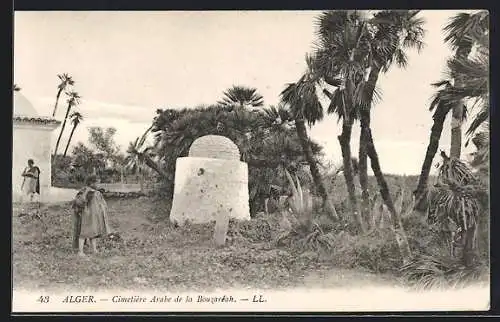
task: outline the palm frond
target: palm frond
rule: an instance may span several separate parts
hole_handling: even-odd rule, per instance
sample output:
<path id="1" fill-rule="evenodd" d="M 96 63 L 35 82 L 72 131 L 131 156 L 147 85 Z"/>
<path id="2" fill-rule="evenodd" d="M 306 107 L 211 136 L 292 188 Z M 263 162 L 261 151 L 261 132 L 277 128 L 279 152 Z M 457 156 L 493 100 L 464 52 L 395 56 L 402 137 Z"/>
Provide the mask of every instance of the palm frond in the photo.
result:
<path id="1" fill-rule="evenodd" d="M 257 91 L 257 89 L 238 85 L 234 85 L 224 92 L 224 96 L 222 100 L 218 102 L 220 104 L 224 106 L 241 105 L 241 106 L 250 105 L 254 107 L 258 107 L 264 105 L 263 97 Z"/>
<path id="2" fill-rule="evenodd" d="M 488 108 L 486 101 L 482 109 L 476 114 L 469 127 L 466 132 L 466 135 L 469 136 L 473 134 L 482 125 L 489 121 L 489 116 L 489 106 Z"/>
<path id="3" fill-rule="evenodd" d="M 316 94 L 316 84 L 307 80 L 303 75 L 297 83 L 287 84 L 286 88 L 280 94 L 282 103 L 289 107 L 295 119 L 305 119 L 310 126 L 323 119 L 323 108 Z"/>
<path id="4" fill-rule="evenodd" d="M 489 29 L 489 15 L 487 11 L 482 11 L 473 14 L 465 13 L 458 13 L 450 19 L 443 29 L 446 35 L 445 38 L 445 42 L 449 44 L 453 50 L 457 49 L 464 46 L 471 46 L 470 38 L 467 38 L 467 36 L 484 34 Z"/>

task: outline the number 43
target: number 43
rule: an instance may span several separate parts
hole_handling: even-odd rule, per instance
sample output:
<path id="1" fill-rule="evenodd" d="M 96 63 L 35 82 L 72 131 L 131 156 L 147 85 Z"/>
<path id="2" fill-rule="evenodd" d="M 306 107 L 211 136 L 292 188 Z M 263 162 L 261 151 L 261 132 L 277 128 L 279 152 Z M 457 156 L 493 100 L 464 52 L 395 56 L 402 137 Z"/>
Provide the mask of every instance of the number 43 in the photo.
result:
<path id="1" fill-rule="evenodd" d="M 49 296 L 40 296 L 37 300 L 37 302 L 42 303 L 49 303 Z"/>

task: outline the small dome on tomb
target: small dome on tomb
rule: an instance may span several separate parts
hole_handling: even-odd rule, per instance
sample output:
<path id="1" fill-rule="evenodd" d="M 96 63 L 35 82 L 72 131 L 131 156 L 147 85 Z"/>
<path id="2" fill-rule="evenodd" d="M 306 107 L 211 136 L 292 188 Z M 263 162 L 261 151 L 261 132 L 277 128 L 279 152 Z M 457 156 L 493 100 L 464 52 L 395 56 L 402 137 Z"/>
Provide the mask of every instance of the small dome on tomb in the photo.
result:
<path id="1" fill-rule="evenodd" d="M 13 104 L 13 116 L 16 117 L 22 116 L 23 117 L 38 117 L 39 115 L 38 113 L 30 101 L 22 94 L 18 91 L 14 91 Z"/>
<path id="2" fill-rule="evenodd" d="M 223 136 L 215 135 L 209 135 L 198 138 L 194 141 L 190 148 L 189 155 L 190 157 L 209 158 L 217 159 L 238 160 L 240 159 L 240 152 L 236 144 L 228 138 Z"/>

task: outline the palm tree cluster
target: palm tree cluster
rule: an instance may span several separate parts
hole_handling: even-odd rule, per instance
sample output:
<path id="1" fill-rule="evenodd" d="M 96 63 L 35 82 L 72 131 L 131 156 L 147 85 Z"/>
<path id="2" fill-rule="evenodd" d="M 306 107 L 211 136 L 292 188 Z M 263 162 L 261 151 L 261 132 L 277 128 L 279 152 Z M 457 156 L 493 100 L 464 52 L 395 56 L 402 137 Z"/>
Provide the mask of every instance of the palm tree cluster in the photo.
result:
<path id="1" fill-rule="evenodd" d="M 450 158 L 460 158 L 462 145 L 462 126 L 467 114 L 471 114 L 466 107 L 471 101 L 473 106 L 481 107 L 476 113 L 466 133 L 470 138 L 481 133 L 489 133 L 486 126 L 489 120 L 489 17 L 487 11 L 481 11 L 473 14 L 460 13 L 450 19 L 444 30 L 446 34 L 445 39 L 455 51 L 455 55 L 447 61 L 447 74 L 449 78 L 432 84 L 439 89 L 434 97 L 429 109 L 434 112 L 433 117 L 433 122 L 427 150 L 415 194 L 416 199 L 424 200 L 427 190 L 427 185 L 433 158 L 437 152 L 446 116 L 451 112 L 452 114 L 450 153 Z M 483 134 L 483 147 L 490 145 L 485 143 Z M 471 53 L 475 48 L 475 55 Z"/>
<path id="2" fill-rule="evenodd" d="M 72 127 L 63 155 L 63 158 L 66 157 L 67 152 L 75 131 L 78 126 L 82 121 L 83 117 L 81 113 L 76 111 L 71 112 L 76 106 L 80 104 L 81 96 L 75 91 L 71 88 L 74 86 L 75 82 L 72 77 L 66 73 L 62 73 L 64 74 L 57 75 L 60 81 L 59 85 L 56 87 L 58 88 L 52 116 L 55 117 L 57 110 L 60 97 L 63 91 L 67 97 L 67 105 L 62 125 L 56 144 L 53 156 L 57 158 L 57 153 L 60 145 L 62 136 L 66 127 L 67 120 L 70 120 Z"/>
<path id="3" fill-rule="evenodd" d="M 489 15 L 485 10 L 474 13 L 460 13 L 452 17 L 444 29 L 446 34 L 445 40 L 456 53 L 447 62 L 447 79 L 432 84 L 438 88 L 430 107 L 434 112 L 433 119 L 434 123 L 432 127 L 428 146 L 417 188 L 414 193 L 416 198 L 420 200 L 418 210 L 424 210 L 426 206 L 436 212 L 438 217 L 446 217 L 456 223 L 462 233 L 464 241 L 462 262 L 467 266 L 473 265 L 477 246 L 475 240 L 481 205 L 484 198 L 488 178 L 489 156 L 489 25 Z M 432 161 L 437 151 L 445 119 L 451 112 L 451 137 L 449 157 L 442 150 L 441 154 L 443 161 L 439 171 L 437 183 L 429 189 L 427 185 Z M 470 165 L 478 169 L 479 176 L 473 175 L 472 170 L 460 160 L 462 152 L 462 126 L 468 115 L 474 115 L 466 132 L 467 142 L 472 141 L 477 148 Z M 479 110 L 472 114 L 477 105 Z"/>
<path id="4" fill-rule="evenodd" d="M 367 232 L 370 221 L 368 217 L 370 201 L 367 185 L 367 161 L 368 157 L 380 188 L 380 193 L 391 215 L 395 235 L 405 260 L 410 257 L 410 252 L 400 218 L 394 206 L 387 183 L 382 172 L 375 146 L 370 124 L 371 107 L 380 95 L 377 89 L 377 81 L 380 73 L 388 71 L 394 63 L 404 68 L 408 61 L 405 50 L 415 48 L 419 51 L 423 46 L 423 19 L 418 17 L 419 10 L 385 10 L 373 13 L 365 11 L 338 10 L 323 12 L 317 19 L 317 40 L 314 52 L 306 56 L 307 71 L 295 84 L 289 84 L 282 94 L 282 101 L 289 106 L 299 123 L 304 121 L 311 125 L 323 118 L 323 109 L 318 97 L 318 89 L 331 101 L 326 112 L 337 114 L 342 121 L 342 133 L 338 138 L 341 148 L 343 160 L 343 171 L 349 195 L 351 215 L 357 221 L 361 231 Z M 359 154 L 359 176 L 362 190 L 363 208 L 359 210 L 355 189 L 351 150 L 350 146 L 352 129 L 354 122 L 360 120 L 361 132 Z M 331 87 L 335 88 L 332 93 Z"/>
<path id="5" fill-rule="evenodd" d="M 176 157 L 186 156 L 193 141 L 199 137 L 210 134 L 224 135 L 233 140 L 240 148 L 242 161 L 249 163 L 251 208 L 255 211 L 270 185 L 290 186 L 289 175 L 297 175 L 302 183 L 311 182 L 316 194 L 321 197 L 324 209 L 334 220 L 346 214 L 338 214 L 327 190 L 320 169 L 320 147 L 309 138 L 308 129 L 323 119 L 326 113 L 336 115 L 342 124 L 341 133 L 337 138 L 341 148 L 343 164 L 342 169 L 348 194 L 348 217 L 357 223 L 359 231 L 367 234 L 378 228 L 374 203 L 379 195 L 384 209 L 388 211 L 392 230 L 404 263 L 408 264 L 412 256 L 401 218 L 409 210 L 402 206 L 403 193 L 394 201 L 381 166 L 371 125 L 372 108 L 382 97 L 379 87 L 379 77 L 394 67 L 405 68 L 409 62 L 408 53 L 412 50 L 420 51 L 424 46 L 424 21 L 419 10 L 336 10 L 324 12 L 317 17 L 315 48 L 305 56 L 306 69 L 295 83 L 285 84 L 278 107 L 264 107 L 264 100 L 255 88 L 239 86 L 229 88 L 217 104 L 195 108 L 158 110 L 152 125 L 144 134 L 155 133 L 155 146 L 145 146 L 145 136 L 130 144 L 130 165 L 145 164 L 173 185 Z M 479 210 L 475 191 L 479 189 L 476 175 L 460 160 L 462 144 L 462 123 L 475 107 L 479 107 L 466 134 L 477 148 L 471 163 L 484 172 L 489 159 L 489 132 L 486 128 L 489 122 L 489 74 L 488 13 L 483 11 L 473 14 L 462 13 L 452 18 L 445 28 L 445 40 L 456 52 L 447 64 L 448 78 L 432 84 L 438 89 L 429 108 L 434 114 L 429 144 L 411 208 L 439 208 L 438 213 L 452 219 L 467 235 L 474 234 Z M 429 191 L 427 184 L 432 161 L 437 151 L 444 122 L 450 111 L 452 115 L 452 137 L 449 157 L 444 153 L 437 184 Z M 359 152 L 356 163 L 351 149 L 352 132 L 355 125 L 360 126 Z M 379 187 L 379 194 L 369 195 L 368 187 L 368 165 L 370 165 Z M 359 203 L 355 182 L 358 178 L 362 197 Z M 422 202 L 424 196 L 431 197 L 432 202 Z M 472 245 L 471 238 L 466 237 L 466 244 Z M 256 111 L 246 107 L 260 107 Z M 326 109 L 321 102 L 327 102 Z"/>

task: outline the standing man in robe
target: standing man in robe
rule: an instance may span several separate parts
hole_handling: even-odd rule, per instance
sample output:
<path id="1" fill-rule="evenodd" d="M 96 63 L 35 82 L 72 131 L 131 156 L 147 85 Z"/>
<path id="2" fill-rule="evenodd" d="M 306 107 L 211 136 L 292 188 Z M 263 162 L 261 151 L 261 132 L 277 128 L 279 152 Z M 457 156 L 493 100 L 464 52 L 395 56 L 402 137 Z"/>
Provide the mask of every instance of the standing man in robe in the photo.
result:
<path id="1" fill-rule="evenodd" d="M 35 196 L 40 194 L 40 181 L 39 183 L 40 170 L 34 163 L 33 159 L 28 159 L 28 166 L 24 170 L 22 174 L 23 178 L 23 182 L 21 188 L 23 193 L 23 197 L 27 197 L 30 202 L 32 202 Z"/>

